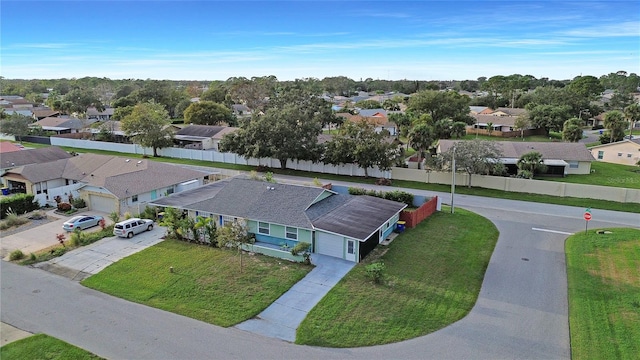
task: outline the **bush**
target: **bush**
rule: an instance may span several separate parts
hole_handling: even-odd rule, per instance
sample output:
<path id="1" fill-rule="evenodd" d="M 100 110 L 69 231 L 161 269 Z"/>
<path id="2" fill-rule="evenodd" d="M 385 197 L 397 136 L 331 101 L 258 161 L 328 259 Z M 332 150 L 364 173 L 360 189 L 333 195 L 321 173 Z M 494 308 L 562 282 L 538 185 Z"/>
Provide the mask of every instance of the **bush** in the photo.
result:
<path id="1" fill-rule="evenodd" d="M 7 197 L 2 197 L 0 200 L 0 219 L 3 219 L 7 217 L 7 211 L 9 211 L 19 215 L 35 210 L 39 209 L 39 204 L 35 200 L 35 196 L 32 194 L 17 194 Z"/>
<path id="2" fill-rule="evenodd" d="M 144 210 L 140 213 L 140 217 L 142 218 L 156 220 L 157 218 L 156 214 L 157 212 L 156 208 L 154 207 L 146 206 Z"/>
<path id="3" fill-rule="evenodd" d="M 73 199 L 71 203 L 75 208 L 84 208 L 87 206 L 85 200 L 81 198 L 76 198 L 78 199 Z"/>
<path id="4" fill-rule="evenodd" d="M 391 180 L 386 178 L 378 178 L 375 183 L 376 185 L 391 186 L 392 184 Z"/>
<path id="5" fill-rule="evenodd" d="M 298 242 L 291 250 L 291 254 L 294 255 L 299 255 L 302 253 L 309 252 L 311 245 L 310 243 L 304 242 Z"/>
<path id="6" fill-rule="evenodd" d="M 381 283 L 384 276 L 385 266 L 383 262 L 375 262 L 370 264 L 365 267 L 365 271 L 368 277 L 370 277 L 375 283 L 379 284 Z"/>
<path id="7" fill-rule="evenodd" d="M 10 212 L 8 216 L 3 220 L 0 223 L 0 230 L 5 230 L 12 227 L 19 226 L 28 222 L 28 220 L 24 218 L 18 216 L 14 213 Z"/>
<path id="8" fill-rule="evenodd" d="M 374 190 L 368 190 L 361 188 L 349 187 L 348 190 L 349 194 L 354 195 L 366 195 L 373 196 L 390 200 L 404 203 L 409 206 L 413 206 L 414 195 L 410 193 L 402 191 L 397 190 L 385 192 L 381 191 L 377 192 Z"/>
<path id="9" fill-rule="evenodd" d="M 22 251 L 18 249 L 19 250 L 14 250 L 14 251 L 10 253 L 10 255 L 9 259 L 12 261 L 19 260 L 24 258 L 24 255 Z"/>
<path id="10" fill-rule="evenodd" d="M 64 202 L 60 202 L 62 203 L 58 203 L 57 206 L 58 211 L 66 212 L 72 209 L 72 205 L 70 203 Z"/>

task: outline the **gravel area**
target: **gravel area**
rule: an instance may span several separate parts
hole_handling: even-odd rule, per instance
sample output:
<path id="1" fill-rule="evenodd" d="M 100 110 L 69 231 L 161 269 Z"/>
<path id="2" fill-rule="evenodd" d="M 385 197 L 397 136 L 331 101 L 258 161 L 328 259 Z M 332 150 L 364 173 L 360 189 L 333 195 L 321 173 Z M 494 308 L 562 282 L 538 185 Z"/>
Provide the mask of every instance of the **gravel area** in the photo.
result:
<path id="1" fill-rule="evenodd" d="M 46 216 L 45 218 L 34 220 L 29 219 L 29 222 L 20 226 L 0 231 L 0 237 L 4 237 L 12 235 L 32 228 L 54 221 L 58 220 L 58 218 L 51 216 Z"/>

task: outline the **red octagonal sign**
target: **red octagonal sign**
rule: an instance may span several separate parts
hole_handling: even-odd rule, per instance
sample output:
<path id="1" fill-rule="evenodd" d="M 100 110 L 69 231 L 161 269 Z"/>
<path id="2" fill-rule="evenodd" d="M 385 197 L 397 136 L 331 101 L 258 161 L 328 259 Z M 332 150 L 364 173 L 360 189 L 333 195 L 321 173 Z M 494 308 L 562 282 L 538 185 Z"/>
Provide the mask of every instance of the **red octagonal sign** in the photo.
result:
<path id="1" fill-rule="evenodd" d="M 584 219 L 587 221 L 591 220 L 592 216 L 591 217 L 591 213 L 585 212 L 584 215 Z"/>

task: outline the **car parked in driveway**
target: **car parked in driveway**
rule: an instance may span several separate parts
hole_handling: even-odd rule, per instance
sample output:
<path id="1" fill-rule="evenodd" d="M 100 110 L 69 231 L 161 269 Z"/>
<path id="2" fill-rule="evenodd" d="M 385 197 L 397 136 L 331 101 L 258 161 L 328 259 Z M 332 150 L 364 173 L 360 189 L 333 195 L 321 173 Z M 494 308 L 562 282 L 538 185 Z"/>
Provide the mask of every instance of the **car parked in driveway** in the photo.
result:
<path id="1" fill-rule="evenodd" d="M 63 223 L 62 229 L 68 231 L 73 231 L 78 228 L 82 230 L 99 225 L 100 221 L 104 219 L 102 216 L 92 215 L 82 215 L 76 216 L 71 218 Z"/>
<path id="2" fill-rule="evenodd" d="M 115 224 L 114 227 L 113 234 L 120 237 L 125 237 L 130 238 L 139 233 L 146 231 L 151 231 L 153 228 L 153 220 L 148 219 L 132 218 Z"/>

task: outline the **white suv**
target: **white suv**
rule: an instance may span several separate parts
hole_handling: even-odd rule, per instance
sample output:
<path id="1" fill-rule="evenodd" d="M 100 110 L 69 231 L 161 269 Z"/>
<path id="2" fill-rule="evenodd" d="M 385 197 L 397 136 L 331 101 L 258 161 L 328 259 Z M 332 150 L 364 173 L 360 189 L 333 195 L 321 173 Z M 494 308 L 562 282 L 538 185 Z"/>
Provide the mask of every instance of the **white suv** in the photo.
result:
<path id="1" fill-rule="evenodd" d="M 113 234 L 120 237 L 125 237 L 130 238 L 139 233 L 146 231 L 151 231 L 153 228 L 153 220 L 136 218 L 132 218 L 115 224 L 114 227 Z"/>

